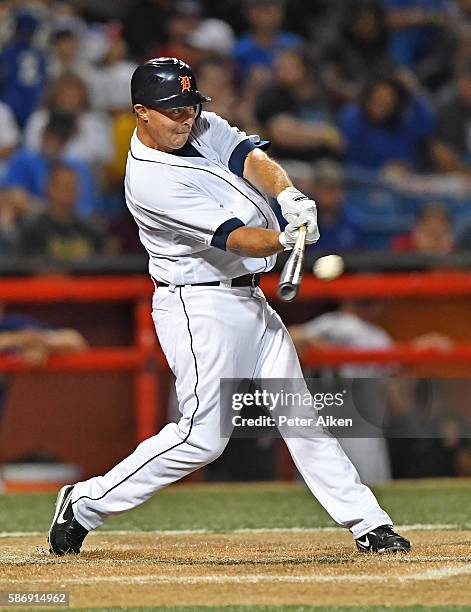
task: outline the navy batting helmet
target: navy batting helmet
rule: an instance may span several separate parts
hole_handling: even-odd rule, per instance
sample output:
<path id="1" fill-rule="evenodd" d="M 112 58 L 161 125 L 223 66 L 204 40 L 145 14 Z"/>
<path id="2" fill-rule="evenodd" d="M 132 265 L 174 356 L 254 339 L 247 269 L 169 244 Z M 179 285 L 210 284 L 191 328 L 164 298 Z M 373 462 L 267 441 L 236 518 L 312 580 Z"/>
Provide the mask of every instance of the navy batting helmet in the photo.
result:
<path id="1" fill-rule="evenodd" d="M 132 105 L 141 104 L 148 107 L 168 109 L 187 106 L 194 106 L 199 105 L 203 102 L 210 102 L 211 98 L 202 94 L 198 91 L 195 76 L 189 65 L 180 60 L 175 58 L 159 57 L 148 61 L 142 64 L 134 71 L 131 81 L 131 89 Z"/>

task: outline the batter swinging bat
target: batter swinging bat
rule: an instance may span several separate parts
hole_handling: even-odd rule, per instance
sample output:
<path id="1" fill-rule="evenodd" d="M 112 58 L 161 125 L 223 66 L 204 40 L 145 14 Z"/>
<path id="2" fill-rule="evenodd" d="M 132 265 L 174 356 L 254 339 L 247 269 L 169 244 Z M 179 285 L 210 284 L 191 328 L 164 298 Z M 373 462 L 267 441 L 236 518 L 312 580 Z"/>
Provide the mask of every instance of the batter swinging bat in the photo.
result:
<path id="1" fill-rule="evenodd" d="M 285 301 L 291 301 L 296 297 L 301 282 L 306 238 L 306 225 L 300 227 L 297 241 L 281 273 L 278 289 L 278 294 L 281 299 Z"/>

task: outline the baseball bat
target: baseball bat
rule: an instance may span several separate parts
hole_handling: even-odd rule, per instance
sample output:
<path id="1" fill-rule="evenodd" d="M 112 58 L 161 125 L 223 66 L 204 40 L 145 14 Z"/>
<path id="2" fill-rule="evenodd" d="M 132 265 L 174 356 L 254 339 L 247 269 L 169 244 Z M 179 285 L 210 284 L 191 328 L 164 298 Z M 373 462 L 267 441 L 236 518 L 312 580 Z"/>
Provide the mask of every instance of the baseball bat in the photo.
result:
<path id="1" fill-rule="evenodd" d="M 278 296 L 284 301 L 292 301 L 296 296 L 298 292 L 302 277 L 304 254 L 306 239 L 306 226 L 304 225 L 299 228 L 299 234 L 295 245 L 281 273 L 278 288 Z"/>

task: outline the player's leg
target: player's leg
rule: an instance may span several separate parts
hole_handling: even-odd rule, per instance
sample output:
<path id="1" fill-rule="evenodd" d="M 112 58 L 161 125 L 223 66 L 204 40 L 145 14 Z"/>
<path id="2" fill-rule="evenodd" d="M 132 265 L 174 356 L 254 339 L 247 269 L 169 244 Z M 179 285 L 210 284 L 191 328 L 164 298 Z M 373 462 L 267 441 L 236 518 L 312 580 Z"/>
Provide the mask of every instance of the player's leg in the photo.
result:
<path id="1" fill-rule="evenodd" d="M 158 490 L 212 461 L 221 453 L 229 439 L 220 433 L 219 378 L 239 376 L 251 377 L 255 367 L 256 357 L 257 333 L 262 335 L 263 331 L 258 321 L 259 302 L 250 298 L 250 289 L 245 288 L 226 290 L 219 288 L 188 287 L 174 290 L 159 289 L 154 300 L 154 316 L 159 339 L 170 365 L 176 376 L 176 391 L 182 417 L 179 423 L 168 424 L 156 435 L 142 442 L 133 453 L 104 475 L 76 484 L 72 495 L 74 516 L 87 529 L 95 529 L 109 516 L 123 512 L 144 502 Z"/>
<path id="2" fill-rule="evenodd" d="M 282 429 L 281 431 L 296 466 L 311 491 L 335 521 L 344 527 L 350 529 L 356 539 L 378 526 L 393 523 L 388 515 L 379 505 L 375 497 L 369 488 L 361 483 L 357 472 L 336 439 L 319 429 L 312 432 L 307 428 L 302 428 L 296 438 L 290 436 L 290 429 Z M 264 338 L 256 377 L 265 378 L 303 379 L 303 375 L 293 343 L 279 316 L 267 303 L 266 308 L 270 315 L 270 324 Z M 302 383 L 299 392 L 307 392 L 306 384 Z"/>

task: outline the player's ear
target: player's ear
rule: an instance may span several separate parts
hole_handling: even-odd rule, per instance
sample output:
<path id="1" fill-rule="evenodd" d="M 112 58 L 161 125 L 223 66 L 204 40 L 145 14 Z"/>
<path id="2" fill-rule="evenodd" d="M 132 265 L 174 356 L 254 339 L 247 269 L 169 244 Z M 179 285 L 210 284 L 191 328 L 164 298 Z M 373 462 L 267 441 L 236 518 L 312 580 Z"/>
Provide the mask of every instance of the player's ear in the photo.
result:
<path id="1" fill-rule="evenodd" d="M 135 104 L 134 106 L 134 110 L 137 116 L 145 122 L 147 123 L 149 119 L 148 118 L 148 112 L 147 108 L 140 104 Z"/>

